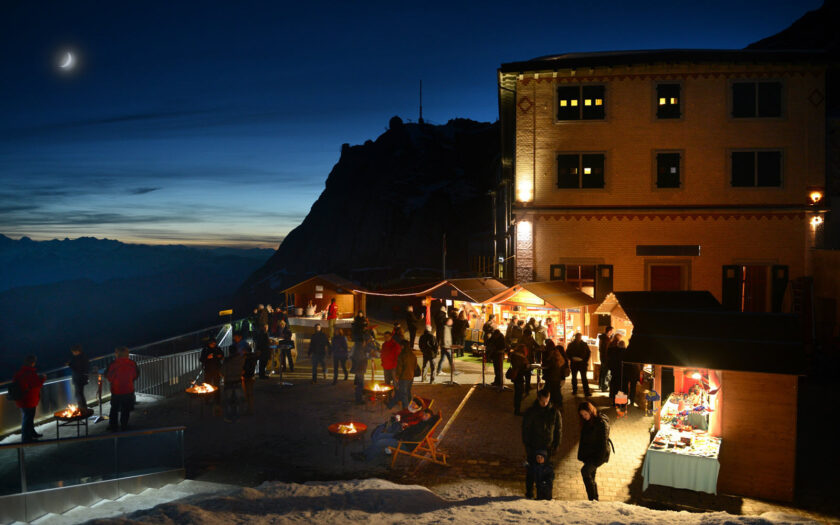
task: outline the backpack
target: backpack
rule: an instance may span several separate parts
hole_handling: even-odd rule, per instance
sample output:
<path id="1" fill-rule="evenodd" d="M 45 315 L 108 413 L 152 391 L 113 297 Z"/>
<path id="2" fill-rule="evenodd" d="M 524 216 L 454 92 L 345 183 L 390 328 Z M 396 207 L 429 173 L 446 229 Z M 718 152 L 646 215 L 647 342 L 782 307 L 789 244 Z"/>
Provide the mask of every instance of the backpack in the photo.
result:
<path id="1" fill-rule="evenodd" d="M 604 463 L 610 462 L 609 461 L 611 453 L 615 453 L 615 448 L 613 443 L 609 436 L 610 436 L 610 425 L 608 419 L 605 422 L 605 429 L 606 437 L 608 445 L 606 448 Z"/>
<path id="2" fill-rule="evenodd" d="M 17 381 L 13 381 L 8 385 L 7 399 L 10 401 L 19 401 L 24 397 L 24 393 L 19 382 Z"/>

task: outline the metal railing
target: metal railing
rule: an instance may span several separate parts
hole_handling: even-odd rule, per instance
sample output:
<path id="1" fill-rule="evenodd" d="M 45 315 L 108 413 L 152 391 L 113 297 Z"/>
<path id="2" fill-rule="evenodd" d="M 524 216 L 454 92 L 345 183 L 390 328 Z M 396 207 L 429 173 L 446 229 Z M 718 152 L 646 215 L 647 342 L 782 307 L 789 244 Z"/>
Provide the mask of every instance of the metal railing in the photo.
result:
<path id="1" fill-rule="evenodd" d="M 231 324 L 221 324 L 130 349 L 130 356 L 138 365 L 139 376 L 135 388 L 135 392 L 161 396 L 169 396 L 184 390 L 184 382 L 194 378 L 199 368 L 199 357 L 204 338 L 214 337 L 222 349 L 230 346 L 232 339 Z M 36 424 L 48 420 L 57 412 L 71 403 L 76 404 L 69 368 L 65 366 L 47 371 L 47 380 L 41 390 L 41 399 L 36 410 Z M 6 399 L 8 380 L 0 384 L 0 437 L 19 431 L 20 425 L 20 412 L 16 405 Z M 98 399 L 98 374 L 102 374 L 116 357 L 112 354 L 90 359 L 90 383 L 85 386 L 85 395 L 89 405 Z M 110 393 L 108 381 L 102 379 L 102 400 L 110 399 Z"/>

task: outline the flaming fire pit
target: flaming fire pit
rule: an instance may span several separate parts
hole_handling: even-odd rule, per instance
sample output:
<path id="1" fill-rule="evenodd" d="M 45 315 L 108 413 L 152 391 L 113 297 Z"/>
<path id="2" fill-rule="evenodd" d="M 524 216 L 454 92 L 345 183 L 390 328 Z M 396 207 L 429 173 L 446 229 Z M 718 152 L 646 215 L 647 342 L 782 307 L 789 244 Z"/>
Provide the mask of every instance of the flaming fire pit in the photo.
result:
<path id="1" fill-rule="evenodd" d="M 364 423 L 349 421 L 345 422 L 335 423 L 328 426 L 328 432 L 335 438 L 336 443 L 335 453 L 337 456 L 340 444 L 342 452 L 342 466 L 345 462 L 346 448 L 349 442 L 357 440 L 361 441 L 362 449 L 364 452 L 364 436 L 368 427 Z"/>
<path id="2" fill-rule="evenodd" d="M 185 390 L 188 396 L 188 412 L 191 413 L 191 404 L 189 400 L 194 399 L 204 399 L 209 401 L 215 397 L 219 389 L 211 384 L 205 382 L 201 384 L 194 384 Z M 200 403 L 200 415 L 203 416 L 204 403 Z"/>
<path id="3" fill-rule="evenodd" d="M 367 395 L 371 405 L 381 402 L 380 407 L 384 409 L 386 403 L 393 393 L 394 387 L 389 385 L 372 381 L 365 383 L 363 390 Z"/>
<path id="4" fill-rule="evenodd" d="M 85 435 L 88 436 L 88 418 L 95 412 L 87 407 L 80 408 L 73 404 L 69 404 L 67 408 L 54 413 L 54 417 L 56 422 L 56 439 L 60 439 L 60 427 L 67 426 L 71 426 L 75 425 L 77 429 L 77 437 L 80 437 L 80 430 L 83 425 L 85 429 Z"/>

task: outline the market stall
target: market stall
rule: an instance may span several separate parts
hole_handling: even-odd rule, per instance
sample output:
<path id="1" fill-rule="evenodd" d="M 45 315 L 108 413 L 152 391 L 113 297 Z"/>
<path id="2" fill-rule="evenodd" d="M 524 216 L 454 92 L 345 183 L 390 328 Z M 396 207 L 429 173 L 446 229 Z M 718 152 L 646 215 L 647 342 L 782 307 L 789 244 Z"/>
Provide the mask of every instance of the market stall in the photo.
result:
<path id="1" fill-rule="evenodd" d="M 332 299 L 336 300 L 339 312 L 339 318 L 351 318 L 359 311 L 365 311 L 365 302 L 364 289 L 358 284 L 343 278 L 335 274 L 321 274 L 308 279 L 282 291 L 285 297 L 285 303 L 290 310 L 289 314 L 301 317 L 317 318 L 326 317 L 326 311 Z"/>
<path id="2" fill-rule="evenodd" d="M 803 368 L 803 346 L 795 317 L 779 314 L 726 312 L 707 292 L 615 292 L 614 297 L 631 329 L 624 361 L 653 366 L 653 388 L 665 402 L 654 413 L 655 438 L 648 451 L 642 471 L 645 482 L 714 493 L 718 492 L 788 501 L 794 497 L 798 376 Z"/>

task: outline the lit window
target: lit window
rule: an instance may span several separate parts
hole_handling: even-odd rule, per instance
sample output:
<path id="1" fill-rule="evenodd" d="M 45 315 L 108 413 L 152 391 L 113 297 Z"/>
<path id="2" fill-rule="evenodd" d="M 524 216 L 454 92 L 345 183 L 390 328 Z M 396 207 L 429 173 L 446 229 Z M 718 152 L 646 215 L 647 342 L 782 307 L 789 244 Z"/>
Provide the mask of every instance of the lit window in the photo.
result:
<path id="1" fill-rule="evenodd" d="M 557 184 L 559 188 L 568 189 L 593 188 L 604 188 L 604 163 L 605 156 L 602 154 L 562 154 L 557 156 L 557 167 L 558 173 Z"/>
<path id="2" fill-rule="evenodd" d="M 605 85 L 586 85 L 584 86 L 561 86 L 557 88 L 558 103 L 557 108 L 557 120 L 603 120 L 605 116 Z"/>
<path id="3" fill-rule="evenodd" d="M 592 101 L 591 99 L 587 99 L 584 101 L 584 105 L 586 106 L 590 106 L 592 105 Z"/>
<path id="4" fill-rule="evenodd" d="M 577 105 L 578 107 L 578 100 L 572 100 L 571 103 L 571 105 L 576 107 Z"/>
<path id="5" fill-rule="evenodd" d="M 681 117 L 680 93 L 681 89 L 681 84 L 663 84 L 656 84 L 656 96 L 658 100 L 657 115 L 657 119 L 677 119 Z"/>
<path id="6" fill-rule="evenodd" d="M 568 101 L 566 100 L 561 100 L 560 102 L 560 106 L 563 107 L 567 107 L 568 105 Z"/>
<path id="7" fill-rule="evenodd" d="M 585 168 L 584 169 L 584 174 L 591 174 L 591 168 L 587 167 Z"/>
<path id="8" fill-rule="evenodd" d="M 657 153 L 656 158 L 657 169 L 656 176 L 656 184 L 657 188 L 679 188 L 681 184 L 679 171 L 680 163 L 680 153 Z"/>
<path id="9" fill-rule="evenodd" d="M 596 99 L 595 101 L 595 105 L 598 106 L 602 106 L 603 104 L 603 100 L 601 99 Z"/>

